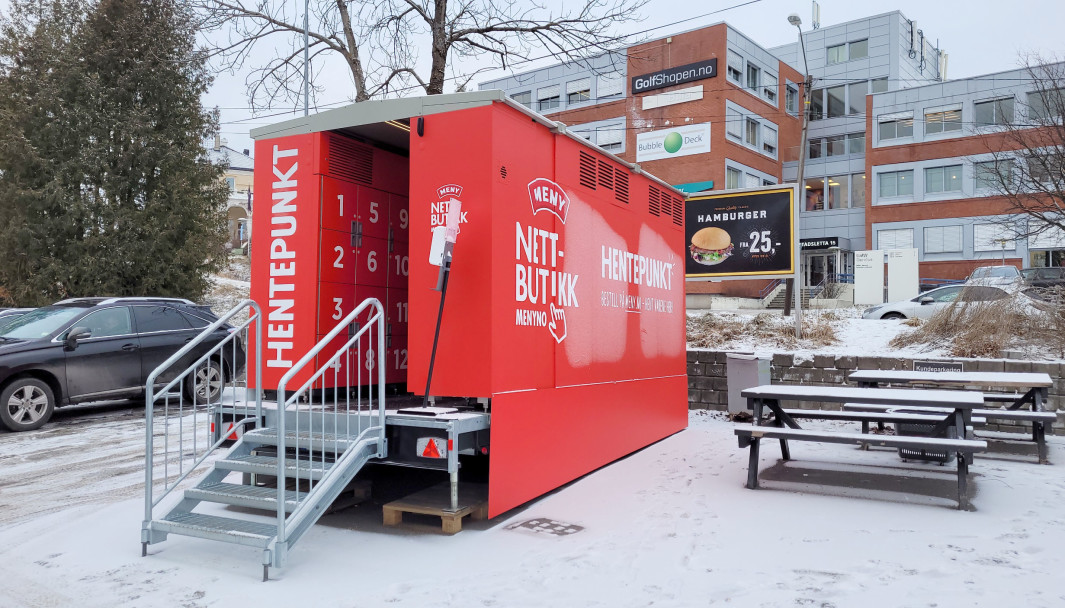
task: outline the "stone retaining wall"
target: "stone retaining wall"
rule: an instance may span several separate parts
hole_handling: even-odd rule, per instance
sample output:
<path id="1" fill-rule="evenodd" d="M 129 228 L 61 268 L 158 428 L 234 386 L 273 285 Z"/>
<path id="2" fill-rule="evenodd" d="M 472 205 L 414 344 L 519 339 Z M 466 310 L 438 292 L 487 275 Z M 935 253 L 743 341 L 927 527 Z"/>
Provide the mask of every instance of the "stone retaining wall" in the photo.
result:
<path id="1" fill-rule="evenodd" d="M 808 384 L 818 386 L 845 386 L 851 370 L 907 370 L 913 368 L 913 359 L 904 358 L 816 355 L 807 358 L 790 354 L 774 354 L 771 363 L 771 383 L 792 384 Z M 689 408 L 727 411 L 726 351 L 690 350 L 686 353 L 689 393 Z M 1058 411 L 1058 421 L 1052 432 L 1062 435 L 1065 424 L 1065 364 L 996 359 L 935 359 L 946 362 L 963 362 L 966 372 L 1047 372 L 1054 381 L 1045 409 Z M 821 407 L 827 409 L 840 409 L 838 403 L 802 403 L 801 407 Z M 1012 425 L 987 425 L 988 430 L 1019 431 L 1020 427 Z M 797 407 L 798 404 L 784 402 L 785 407 Z"/>

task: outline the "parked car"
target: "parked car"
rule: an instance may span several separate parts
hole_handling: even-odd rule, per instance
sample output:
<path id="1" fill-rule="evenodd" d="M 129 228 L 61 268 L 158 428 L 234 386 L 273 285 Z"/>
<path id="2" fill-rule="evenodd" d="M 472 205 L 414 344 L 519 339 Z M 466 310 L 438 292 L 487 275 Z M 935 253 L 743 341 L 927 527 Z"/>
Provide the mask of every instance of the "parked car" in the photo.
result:
<path id="1" fill-rule="evenodd" d="M 1022 269 L 1021 273 L 1027 286 L 1039 288 L 1065 286 L 1065 267 L 1039 267 Z"/>
<path id="2" fill-rule="evenodd" d="M 1019 269 L 1014 266 L 1006 265 L 988 266 L 975 268 L 966 280 L 966 284 L 975 285 L 1006 286 L 1017 285 L 1023 283 L 1023 278 Z"/>
<path id="3" fill-rule="evenodd" d="M 32 430 L 46 424 L 57 407 L 84 402 L 143 397 L 148 376 L 161 364 L 218 319 L 207 306 L 199 306 L 187 300 L 160 298 L 81 298 L 61 302 L 27 312 L 0 331 L 0 424 L 12 431 Z M 225 381 L 242 373 L 246 357 L 238 337 L 233 338 L 238 341 L 235 348 L 224 347 L 221 354 L 187 376 L 182 388 L 188 397 L 202 403 L 218 400 Z M 167 384 L 230 334 L 232 327 L 224 324 L 158 379 Z"/>
<path id="4" fill-rule="evenodd" d="M 958 300 L 967 302 L 992 301 L 1010 297 L 1010 293 L 1002 288 L 983 285 L 951 285 L 930 290 L 908 300 L 875 306 L 867 309 L 863 312 L 863 319 L 901 319 L 916 318 L 927 319 L 953 302 Z"/>

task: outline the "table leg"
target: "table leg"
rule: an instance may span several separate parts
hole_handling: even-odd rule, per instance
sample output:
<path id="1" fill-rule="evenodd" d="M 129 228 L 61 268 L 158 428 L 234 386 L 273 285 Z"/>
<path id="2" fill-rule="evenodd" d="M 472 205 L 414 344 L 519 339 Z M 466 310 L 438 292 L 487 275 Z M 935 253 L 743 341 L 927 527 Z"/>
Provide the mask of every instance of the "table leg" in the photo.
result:
<path id="1" fill-rule="evenodd" d="M 958 510 L 968 510 L 969 504 L 967 489 L 967 484 L 968 464 L 966 458 L 966 454 L 962 452 L 957 452 L 958 479 Z"/>
<path id="2" fill-rule="evenodd" d="M 748 476 L 747 483 L 747 488 L 755 490 L 758 486 L 757 476 L 759 463 L 759 454 L 760 438 L 756 437 L 752 437 L 750 447 Z"/>
<path id="3" fill-rule="evenodd" d="M 1047 402 L 1049 389 L 1044 387 L 1033 389 L 1032 407 L 1032 411 L 1036 411 L 1040 412 L 1044 411 L 1045 403 Z"/>
<path id="4" fill-rule="evenodd" d="M 1039 462 L 1042 464 L 1049 464 L 1048 459 L 1045 437 L 1045 424 L 1041 421 L 1033 421 L 1033 439 L 1036 443 L 1038 448 Z"/>

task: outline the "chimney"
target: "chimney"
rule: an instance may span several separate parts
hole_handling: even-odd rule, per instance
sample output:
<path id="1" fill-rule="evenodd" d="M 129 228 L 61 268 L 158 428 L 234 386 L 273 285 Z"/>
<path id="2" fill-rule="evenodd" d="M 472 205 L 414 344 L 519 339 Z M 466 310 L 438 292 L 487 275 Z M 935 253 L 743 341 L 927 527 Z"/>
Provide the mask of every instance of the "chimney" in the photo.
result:
<path id="1" fill-rule="evenodd" d="M 250 150 L 248 149 L 244 149 L 242 153 L 246 156 L 250 156 Z"/>
<path id="2" fill-rule="evenodd" d="M 214 139 L 214 144 L 213 149 L 216 151 L 220 151 L 221 147 L 221 140 L 220 133 L 216 132 Z"/>

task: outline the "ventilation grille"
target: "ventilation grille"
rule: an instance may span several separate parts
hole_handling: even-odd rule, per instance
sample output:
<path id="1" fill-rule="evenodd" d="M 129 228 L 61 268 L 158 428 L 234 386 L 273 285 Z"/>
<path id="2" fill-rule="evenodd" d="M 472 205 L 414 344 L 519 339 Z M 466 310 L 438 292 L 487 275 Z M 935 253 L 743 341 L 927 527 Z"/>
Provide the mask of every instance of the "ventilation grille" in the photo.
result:
<path id="1" fill-rule="evenodd" d="M 505 166 L 501 166 L 500 169 L 500 177 L 505 180 L 507 176 L 507 169 Z"/>
<path id="2" fill-rule="evenodd" d="M 625 171 L 617 170 L 614 175 L 615 193 L 615 199 L 628 205 L 629 202 L 629 174 Z"/>
<path id="3" fill-rule="evenodd" d="M 662 190 L 655 186 L 649 186 L 648 197 L 648 210 L 650 215 L 658 217 L 669 217 L 674 225 L 683 227 L 683 199 L 672 195 Z"/>
<path id="4" fill-rule="evenodd" d="M 655 186 L 649 186 L 648 205 L 649 213 L 653 216 L 661 216 L 661 193 Z"/>
<path id="5" fill-rule="evenodd" d="M 683 200 L 678 197 L 672 197 L 673 221 L 674 225 L 682 227 L 684 222 L 683 215 Z"/>
<path id="6" fill-rule="evenodd" d="M 373 149 L 359 142 L 336 135 L 330 134 L 327 145 L 329 149 L 327 154 L 328 164 L 327 170 L 329 175 L 338 178 L 365 184 L 372 185 L 373 165 Z"/>
<path id="7" fill-rule="evenodd" d="M 614 188 L 614 171 L 610 164 L 604 161 L 600 160 L 598 164 L 598 186 L 613 190 Z"/>
<path id="8" fill-rule="evenodd" d="M 580 184 L 594 190 L 596 189 L 596 163 L 595 159 L 591 154 L 581 151 L 579 154 L 579 180 Z"/>

